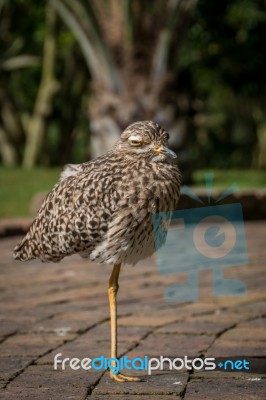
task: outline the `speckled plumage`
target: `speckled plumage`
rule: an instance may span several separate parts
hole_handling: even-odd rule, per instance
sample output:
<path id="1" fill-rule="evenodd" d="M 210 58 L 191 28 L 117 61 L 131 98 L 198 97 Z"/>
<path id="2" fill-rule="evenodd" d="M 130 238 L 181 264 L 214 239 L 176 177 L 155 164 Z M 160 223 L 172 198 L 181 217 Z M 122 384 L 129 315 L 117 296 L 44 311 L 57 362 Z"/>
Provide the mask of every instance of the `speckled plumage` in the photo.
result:
<path id="1" fill-rule="evenodd" d="M 144 121 L 132 124 L 122 133 L 121 137 L 113 149 L 104 155 L 84 164 L 76 165 L 67 165 L 61 175 L 60 181 L 46 197 L 36 218 L 21 243 L 17 245 L 14 251 L 14 258 L 24 261 L 39 257 L 43 261 L 50 261 L 57 262 L 66 256 L 76 253 L 100 263 L 115 264 L 123 262 L 133 264 L 153 253 L 154 249 L 152 214 L 157 212 L 174 210 L 177 204 L 180 188 L 180 176 L 178 168 L 166 155 L 155 153 L 154 148 L 167 145 L 168 133 L 155 123 L 150 121 Z M 129 138 L 141 137 L 142 145 L 134 145 L 134 140 L 129 143 Z"/>

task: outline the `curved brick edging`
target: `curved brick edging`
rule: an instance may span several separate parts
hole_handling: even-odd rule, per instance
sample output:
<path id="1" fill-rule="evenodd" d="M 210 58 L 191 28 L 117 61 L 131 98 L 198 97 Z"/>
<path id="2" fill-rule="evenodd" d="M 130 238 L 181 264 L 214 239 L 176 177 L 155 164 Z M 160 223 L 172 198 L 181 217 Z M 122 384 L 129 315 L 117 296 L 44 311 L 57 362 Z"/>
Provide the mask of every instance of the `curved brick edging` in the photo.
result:
<path id="1" fill-rule="evenodd" d="M 241 203 L 245 220 L 261 220 L 266 219 L 266 189 L 241 190 L 234 193 L 227 197 L 219 203 L 214 202 L 225 190 L 212 189 L 212 199 L 209 205 L 217 205 L 237 203 Z M 14 219 L 0 219 L 0 238 L 21 235 L 26 233 L 32 221 L 32 218 L 16 218 Z M 178 209 L 187 209 L 191 208 L 204 207 L 203 205 L 188 197 L 187 195 L 181 194 Z M 31 208 L 31 210 L 35 215 L 40 206 L 45 194 L 42 193 L 38 193 L 33 197 Z M 204 203 L 206 207 L 208 204 L 208 196 L 205 189 L 192 189 L 193 193 L 197 195 Z"/>
<path id="2" fill-rule="evenodd" d="M 27 232 L 30 225 L 32 221 L 32 218 L 11 218 L 9 219 L 0 219 L 0 238 L 13 236 L 25 234 Z"/>
<path id="3" fill-rule="evenodd" d="M 266 189 L 249 189 L 236 191 L 235 193 L 231 194 L 224 199 L 219 202 L 215 201 L 226 191 L 219 189 L 212 189 L 212 198 L 209 205 L 222 205 L 236 203 L 241 203 L 243 210 L 244 220 L 259 220 L 266 219 Z M 203 205 L 185 195 L 181 195 L 179 203 L 179 209 L 185 209 L 190 208 L 203 207 L 208 205 L 208 196 L 205 189 L 192 189 L 193 193 L 197 195 L 204 203 Z"/>

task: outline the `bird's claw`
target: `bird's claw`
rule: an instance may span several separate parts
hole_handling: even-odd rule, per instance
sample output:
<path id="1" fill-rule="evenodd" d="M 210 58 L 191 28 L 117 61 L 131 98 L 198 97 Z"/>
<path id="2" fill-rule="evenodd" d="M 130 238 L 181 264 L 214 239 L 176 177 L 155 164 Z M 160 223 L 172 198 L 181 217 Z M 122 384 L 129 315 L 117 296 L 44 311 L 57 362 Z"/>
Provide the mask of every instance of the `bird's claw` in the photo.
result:
<path id="1" fill-rule="evenodd" d="M 140 378 L 124 375 L 120 373 L 114 374 L 111 371 L 110 375 L 111 379 L 113 379 L 119 382 L 138 382 L 143 381 Z"/>

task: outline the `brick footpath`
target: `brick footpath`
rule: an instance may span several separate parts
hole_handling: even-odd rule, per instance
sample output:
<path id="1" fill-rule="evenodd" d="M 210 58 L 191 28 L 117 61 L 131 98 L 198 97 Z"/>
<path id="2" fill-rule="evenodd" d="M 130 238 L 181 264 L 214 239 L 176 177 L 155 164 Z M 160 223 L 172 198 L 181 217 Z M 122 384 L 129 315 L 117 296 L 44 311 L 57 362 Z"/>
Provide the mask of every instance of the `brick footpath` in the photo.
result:
<path id="1" fill-rule="evenodd" d="M 215 400 L 266 399 L 265 371 L 266 309 L 265 276 L 266 248 L 266 222 L 246 222 L 247 241 L 250 260 L 249 266 L 226 268 L 225 277 L 239 279 L 246 283 L 248 291 L 244 297 L 213 298 L 210 272 L 200 272 L 200 301 L 192 303 L 174 303 L 164 301 L 163 292 L 167 286 L 186 280 L 186 274 L 174 275 L 159 275 L 155 259 L 146 260 L 134 268 L 124 267 L 121 275 L 118 307 L 119 313 L 119 354 L 129 358 L 161 355 L 172 358 L 187 356 L 192 357 L 248 357 L 251 366 L 249 372 L 205 371 L 155 371 L 149 377 L 145 371 L 135 371 L 131 374 L 144 375 L 144 382 L 119 384 L 110 380 L 108 372 L 98 371 L 73 371 L 68 367 L 65 371 L 53 370 L 53 359 L 55 354 L 62 353 L 64 357 L 86 357 L 109 356 L 109 330 L 107 289 L 110 267 L 99 266 L 74 256 L 64 260 L 58 264 L 43 264 L 37 261 L 22 263 L 12 260 L 12 249 L 20 238 L 7 238 L 0 241 L 1 322 L 0 327 L 0 375 L 1 399 L 10 400 L 55 400 L 71 399 L 75 400 L 104 399 L 142 400 L 155 399 Z"/>

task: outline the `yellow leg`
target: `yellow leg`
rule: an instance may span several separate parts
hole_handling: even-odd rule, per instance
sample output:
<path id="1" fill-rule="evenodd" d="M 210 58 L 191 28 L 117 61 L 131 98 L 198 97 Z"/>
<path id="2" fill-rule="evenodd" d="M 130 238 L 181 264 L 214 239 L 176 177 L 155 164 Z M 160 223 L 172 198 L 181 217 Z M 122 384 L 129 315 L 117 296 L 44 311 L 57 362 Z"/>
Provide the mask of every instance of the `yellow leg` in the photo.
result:
<path id="1" fill-rule="evenodd" d="M 119 287 L 118 282 L 121 264 L 115 264 L 109 280 L 109 286 L 108 293 L 110 310 L 111 332 L 111 358 L 117 358 L 117 294 Z M 120 382 L 133 381 L 140 381 L 140 379 L 135 377 L 126 376 L 120 373 L 114 374 L 110 369 L 110 377 L 115 380 Z M 112 365 L 116 364 L 114 362 Z"/>

